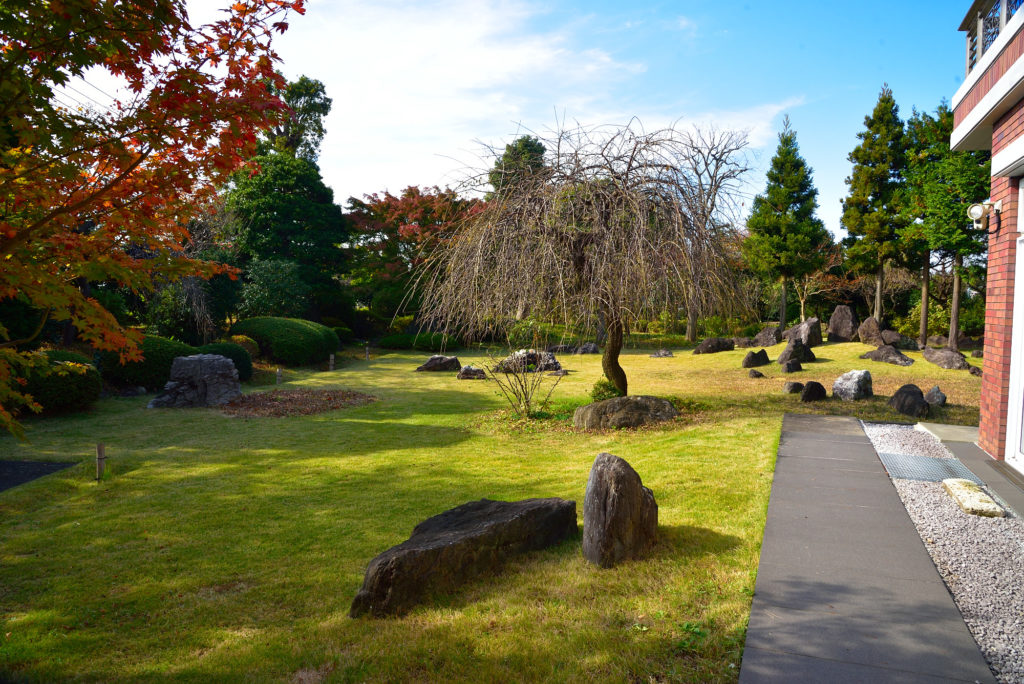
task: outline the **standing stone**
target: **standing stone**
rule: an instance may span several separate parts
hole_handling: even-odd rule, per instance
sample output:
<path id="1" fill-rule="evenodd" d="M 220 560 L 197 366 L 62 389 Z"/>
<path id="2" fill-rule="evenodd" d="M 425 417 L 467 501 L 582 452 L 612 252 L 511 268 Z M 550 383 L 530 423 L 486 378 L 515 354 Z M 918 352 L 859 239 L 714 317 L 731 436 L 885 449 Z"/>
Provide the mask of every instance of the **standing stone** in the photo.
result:
<path id="1" fill-rule="evenodd" d="M 799 382 L 787 381 L 783 387 L 783 393 L 792 394 L 800 394 L 804 388 L 804 384 Z"/>
<path id="2" fill-rule="evenodd" d="M 782 333 L 782 337 L 790 341 L 799 340 L 808 348 L 822 344 L 821 327 L 820 319 L 812 317 Z"/>
<path id="3" fill-rule="evenodd" d="M 779 344 L 782 340 L 781 334 L 783 328 L 775 326 L 770 326 L 765 328 L 754 337 L 754 346 L 765 347 L 773 346 Z"/>
<path id="4" fill-rule="evenodd" d="M 944 369 L 957 370 L 967 370 L 972 366 L 967 362 L 965 356 L 959 352 L 947 349 L 935 349 L 927 348 L 922 351 L 922 356 L 928 361 Z"/>
<path id="5" fill-rule="evenodd" d="M 877 320 L 873 317 L 868 317 L 858 328 L 858 334 L 859 338 L 862 343 L 877 346 L 884 344 L 881 334 L 882 330 Z"/>
<path id="6" fill-rule="evenodd" d="M 781 368 L 781 372 L 786 373 L 790 373 L 802 371 L 802 366 L 800 362 L 794 359 L 791 359 L 782 364 Z"/>
<path id="7" fill-rule="evenodd" d="M 160 394 L 149 402 L 147 408 L 180 408 L 218 406 L 225 404 L 241 395 L 238 373 L 232 360 L 223 356 L 208 354 L 199 354 L 185 357 L 178 357 L 173 360 L 169 379 Z"/>
<path id="8" fill-rule="evenodd" d="M 816 357 L 811 349 L 805 345 L 798 339 L 791 339 L 776 361 L 780 364 L 784 364 L 790 360 L 794 360 L 803 363 L 807 363 L 815 361 Z"/>
<path id="9" fill-rule="evenodd" d="M 846 401 L 854 401 L 873 396 L 872 379 L 870 372 L 865 370 L 852 370 L 838 377 L 833 383 L 833 396 Z"/>
<path id="10" fill-rule="evenodd" d="M 645 424 L 670 420 L 678 416 L 678 412 L 670 401 L 656 397 L 639 395 L 630 395 L 605 400 L 578 407 L 574 412 L 573 423 L 575 428 L 584 430 L 626 428 L 638 427 Z"/>
<path id="11" fill-rule="evenodd" d="M 829 320 L 827 336 L 829 342 L 849 342 L 854 340 L 857 335 L 858 323 L 857 318 L 851 307 L 844 305 L 838 305 Z"/>
<path id="12" fill-rule="evenodd" d="M 747 353 L 742 362 L 742 368 L 753 368 L 767 365 L 771 362 L 766 351 L 762 349 L 756 352 L 751 351 Z"/>
<path id="13" fill-rule="evenodd" d="M 827 393 L 825 388 L 822 384 L 815 381 L 809 381 L 804 387 L 800 396 L 800 401 L 805 403 L 819 401 L 827 399 Z"/>
<path id="14" fill-rule="evenodd" d="M 748 374 L 749 378 L 756 379 L 767 377 L 763 373 L 755 369 L 751 369 Z"/>
<path id="15" fill-rule="evenodd" d="M 640 558 L 648 552 L 656 542 L 658 508 L 652 491 L 642 485 L 641 478 L 625 460 L 608 453 L 600 453 L 592 467 L 586 487 L 583 509 L 584 526 L 582 548 L 584 558 L 601 568 L 611 568 L 620 561 Z"/>
<path id="16" fill-rule="evenodd" d="M 433 355 L 423 364 L 414 370 L 422 372 L 460 371 L 462 366 L 458 358 L 454 356 Z"/>
<path id="17" fill-rule="evenodd" d="M 859 358 L 901 366 L 908 366 L 913 364 L 914 360 L 910 358 L 891 345 L 883 345 L 874 350 L 863 354 Z"/>
<path id="18" fill-rule="evenodd" d="M 924 396 L 925 401 L 930 405 L 935 406 L 944 406 L 947 401 L 947 396 L 943 393 L 938 385 L 936 385 L 926 394 Z"/>
<path id="19" fill-rule="evenodd" d="M 900 413 L 917 418 L 928 417 L 930 404 L 925 400 L 922 390 L 917 386 L 913 384 L 906 384 L 899 388 L 889 400 L 888 405 Z"/>
<path id="20" fill-rule="evenodd" d="M 701 354 L 716 353 L 724 351 L 732 351 L 735 347 L 733 340 L 728 338 L 712 337 L 701 341 L 692 353 L 697 354 Z"/>

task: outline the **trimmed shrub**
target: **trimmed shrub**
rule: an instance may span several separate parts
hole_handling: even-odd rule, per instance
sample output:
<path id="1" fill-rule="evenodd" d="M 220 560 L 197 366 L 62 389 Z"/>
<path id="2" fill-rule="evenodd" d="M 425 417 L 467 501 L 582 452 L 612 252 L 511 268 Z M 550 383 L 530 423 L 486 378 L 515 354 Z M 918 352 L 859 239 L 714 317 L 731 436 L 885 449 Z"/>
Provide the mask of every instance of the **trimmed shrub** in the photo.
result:
<path id="1" fill-rule="evenodd" d="M 99 398 L 102 388 L 100 373 L 86 360 L 86 364 L 66 361 L 51 361 L 49 367 L 34 369 L 27 378 L 23 390 L 42 406 L 44 413 L 54 413 L 85 410 Z M 63 354 L 73 354 L 71 351 Z"/>
<path id="2" fill-rule="evenodd" d="M 249 353 L 251 358 L 256 358 L 260 355 L 259 346 L 255 340 L 248 336 L 244 335 L 232 335 L 226 341 L 243 347 Z"/>
<path id="3" fill-rule="evenodd" d="M 355 339 L 353 331 L 347 326 L 343 325 L 339 325 L 332 328 L 339 340 L 339 344 L 346 344 L 350 343 Z"/>
<path id="4" fill-rule="evenodd" d="M 77 352 L 57 349 L 45 350 L 44 353 L 52 363 L 61 362 L 68 362 L 85 365 L 94 366 L 93 360 L 83 354 Z"/>
<path id="5" fill-rule="evenodd" d="M 212 343 L 198 347 L 198 352 L 202 354 L 211 354 L 223 356 L 232 360 L 238 373 L 240 381 L 245 382 L 251 379 L 253 371 L 251 354 L 244 348 L 240 345 L 232 343 Z"/>
<path id="6" fill-rule="evenodd" d="M 385 349 L 408 350 L 414 350 L 438 352 L 445 350 L 457 349 L 459 346 L 456 338 L 440 333 L 420 333 L 416 335 L 403 333 L 385 336 L 378 342 L 378 346 Z"/>
<path id="7" fill-rule="evenodd" d="M 232 327 L 231 333 L 246 335 L 254 339 L 259 346 L 261 356 L 286 365 L 301 366 L 325 361 L 331 353 L 337 351 L 339 344 L 338 336 L 333 330 L 317 323 L 300 319 L 272 317 L 258 317 L 240 321 Z"/>
<path id="8" fill-rule="evenodd" d="M 105 381 L 117 386 L 143 386 L 149 391 L 161 390 L 168 380 L 173 359 L 180 356 L 189 356 L 199 353 L 196 348 L 177 341 L 155 336 L 145 336 L 140 347 L 144 360 L 122 365 L 116 353 L 105 352 L 100 355 L 100 371 Z"/>
<path id="9" fill-rule="evenodd" d="M 590 393 L 591 398 L 596 402 L 618 397 L 623 396 L 612 382 L 603 377 L 596 381 Z"/>

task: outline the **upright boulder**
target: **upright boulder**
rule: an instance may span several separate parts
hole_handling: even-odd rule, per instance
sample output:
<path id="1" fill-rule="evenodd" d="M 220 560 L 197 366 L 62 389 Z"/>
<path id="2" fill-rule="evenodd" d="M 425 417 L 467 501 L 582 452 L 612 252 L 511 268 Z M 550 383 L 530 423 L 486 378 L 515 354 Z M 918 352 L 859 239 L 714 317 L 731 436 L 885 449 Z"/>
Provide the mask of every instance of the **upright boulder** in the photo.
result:
<path id="1" fill-rule="evenodd" d="M 711 337 L 704 340 L 697 345 L 693 352 L 695 354 L 701 354 L 716 353 L 724 351 L 732 351 L 735 347 L 733 340 L 729 338 Z"/>
<path id="2" fill-rule="evenodd" d="M 821 327 L 821 323 L 818 318 L 812 317 L 782 333 L 782 337 L 788 341 L 799 340 L 808 348 L 822 344 Z"/>
<path id="3" fill-rule="evenodd" d="M 782 340 L 782 328 L 777 326 L 770 326 L 765 328 L 754 337 L 754 346 L 765 347 L 773 346 L 779 344 Z"/>
<path id="4" fill-rule="evenodd" d="M 747 353 L 742 362 L 742 368 L 753 368 L 767 365 L 771 362 L 764 348 L 756 352 L 752 351 Z"/>
<path id="5" fill-rule="evenodd" d="M 922 390 L 917 386 L 913 384 L 906 384 L 899 388 L 889 400 L 888 405 L 900 413 L 906 415 L 917 418 L 927 417 L 929 413 L 929 404 L 925 399 Z"/>
<path id="6" fill-rule="evenodd" d="M 678 412 L 669 401 L 654 396 L 630 395 L 604 400 L 579 407 L 574 411 L 573 421 L 575 428 L 583 430 L 638 427 L 642 425 L 670 420 L 678 416 Z"/>
<path id="7" fill-rule="evenodd" d="M 241 395 L 238 373 L 232 360 L 223 356 L 208 354 L 200 354 L 175 358 L 172 363 L 169 379 L 160 394 L 148 403 L 148 408 L 180 408 L 218 406 L 225 404 Z"/>
<path id="8" fill-rule="evenodd" d="M 807 363 L 815 361 L 816 357 L 809 347 L 807 347 L 800 339 L 791 339 L 776 361 L 783 366 L 787 361 L 794 360 L 803 363 Z"/>
<path id="9" fill-rule="evenodd" d="M 859 358 L 901 366 L 908 366 L 913 364 L 914 360 L 908 357 L 891 345 L 883 345 L 874 350 L 863 354 Z"/>
<path id="10" fill-rule="evenodd" d="M 917 350 L 919 346 L 917 341 L 893 330 L 882 330 L 881 335 L 883 343 L 901 349 Z"/>
<path id="11" fill-rule="evenodd" d="M 932 406 L 944 406 L 947 401 L 947 396 L 943 393 L 938 385 L 936 385 L 924 395 L 924 398 L 927 403 Z"/>
<path id="12" fill-rule="evenodd" d="M 854 401 L 873 396 L 872 379 L 870 372 L 866 370 L 852 370 L 838 377 L 833 384 L 833 397 L 846 401 Z"/>
<path id="13" fill-rule="evenodd" d="M 838 305 L 833 312 L 829 320 L 827 332 L 827 337 L 829 342 L 848 342 L 852 341 L 856 338 L 858 330 L 858 323 L 857 318 L 851 307 L 844 305 Z"/>
<path id="14" fill-rule="evenodd" d="M 509 556 L 555 545 L 577 533 L 576 502 L 555 498 L 507 502 L 484 499 L 464 504 L 432 517 L 417 525 L 408 540 L 383 552 L 370 562 L 361 588 L 353 600 L 350 617 L 401 615 L 433 593 L 453 591 L 473 577 L 496 570 Z"/>
<path id="15" fill-rule="evenodd" d="M 458 358 L 454 356 L 433 355 L 423 364 L 415 369 L 417 372 L 434 372 L 453 371 L 457 372 L 461 370 L 462 366 Z"/>
<path id="16" fill-rule="evenodd" d="M 967 362 L 965 356 L 959 352 L 947 349 L 937 349 L 925 348 L 922 352 L 922 356 L 928 361 L 944 369 L 955 370 L 967 370 L 972 366 Z"/>
<path id="17" fill-rule="evenodd" d="M 583 556 L 592 563 L 603 568 L 610 568 L 624 560 L 641 558 L 653 547 L 657 538 L 658 508 L 652 491 L 643 485 L 640 477 L 626 461 L 609 453 L 601 453 L 596 457 L 587 482 L 583 508 Z"/>
<path id="18" fill-rule="evenodd" d="M 824 386 L 822 384 L 815 381 L 809 381 L 804 387 L 800 395 L 800 401 L 806 403 L 819 401 L 827 399 L 827 393 Z"/>
<path id="19" fill-rule="evenodd" d="M 878 321 L 873 317 L 868 317 L 858 328 L 858 337 L 862 343 L 877 346 L 884 344 L 882 337 L 882 329 Z"/>

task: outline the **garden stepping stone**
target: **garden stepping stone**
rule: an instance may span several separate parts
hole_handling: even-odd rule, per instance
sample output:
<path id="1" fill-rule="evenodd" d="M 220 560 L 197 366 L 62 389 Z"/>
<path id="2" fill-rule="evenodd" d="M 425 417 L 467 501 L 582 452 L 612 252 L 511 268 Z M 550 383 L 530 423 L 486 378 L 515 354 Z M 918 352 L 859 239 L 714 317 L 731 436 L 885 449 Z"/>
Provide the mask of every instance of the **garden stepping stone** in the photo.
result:
<path id="1" fill-rule="evenodd" d="M 545 498 L 509 502 L 484 499 L 467 503 L 432 517 L 417 525 L 408 540 L 381 553 L 370 562 L 363 583 L 350 608 L 350 617 L 401 615 L 434 593 L 454 591 L 472 578 L 496 571 L 506 559 L 517 554 L 549 547 L 575 535 L 577 531 L 576 502 L 558 498 Z"/>
<path id="2" fill-rule="evenodd" d="M 970 480 L 961 478 L 950 478 L 942 481 L 944 489 L 965 513 L 984 517 L 1005 517 L 1005 511 L 976 483 Z"/>
<path id="3" fill-rule="evenodd" d="M 640 476 L 624 459 L 609 453 L 600 453 L 595 459 L 587 482 L 583 507 L 584 526 L 582 548 L 584 558 L 602 568 L 610 568 L 624 560 L 642 558 L 654 545 L 657 539 L 658 508 L 652 490 L 643 486 Z"/>

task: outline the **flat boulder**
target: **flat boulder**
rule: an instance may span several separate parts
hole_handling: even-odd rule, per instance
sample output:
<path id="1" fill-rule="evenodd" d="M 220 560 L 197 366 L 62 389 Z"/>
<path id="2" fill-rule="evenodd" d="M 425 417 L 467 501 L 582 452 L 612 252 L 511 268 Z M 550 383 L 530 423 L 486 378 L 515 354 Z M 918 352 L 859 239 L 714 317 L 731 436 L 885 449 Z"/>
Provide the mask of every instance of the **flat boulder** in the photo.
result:
<path id="1" fill-rule="evenodd" d="M 454 356 L 433 355 L 423 364 L 415 369 L 418 372 L 423 372 L 460 371 L 462 366 L 458 358 Z"/>
<path id="2" fill-rule="evenodd" d="M 609 453 L 601 453 L 596 457 L 587 482 L 583 507 L 583 533 L 582 550 L 584 558 L 601 568 L 610 568 L 622 561 L 641 558 L 653 547 L 657 539 L 658 508 L 652 490 L 643 486 L 640 476 L 625 460 Z"/>
<path id="3" fill-rule="evenodd" d="M 536 372 L 557 371 L 563 369 L 552 352 L 529 349 L 521 349 L 514 352 L 494 366 L 493 372 L 509 373 L 526 372 Z"/>
<path id="4" fill-rule="evenodd" d="M 182 408 L 220 406 L 229 402 L 241 395 L 238 373 L 232 360 L 223 356 L 210 354 L 199 354 L 175 358 L 172 363 L 169 379 L 160 394 L 148 403 L 147 408 Z"/>
<path id="5" fill-rule="evenodd" d="M 675 357 L 671 350 L 666 349 L 662 348 L 653 353 L 649 355 L 652 358 L 668 358 Z"/>
<path id="6" fill-rule="evenodd" d="M 816 357 L 811 349 L 807 346 L 799 339 L 791 339 L 784 350 L 778 357 L 777 361 L 781 366 L 792 359 L 801 363 L 807 363 L 815 361 Z"/>
<path id="7" fill-rule="evenodd" d="M 599 354 L 600 350 L 597 344 L 593 342 L 585 342 L 579 346 L 575 353 L 578 354 Z"/>
<path id="8" fill-rule="evenodd" d="M 959 352 L 947 349 L 936 349 L 926 348 L 922 351 L 922 355 L 927 361 L 944 369 L 955 370 L 967 370 L 972 366 L 967 362 L 965 356 Z"/>
<path id="9" fill-rule="evenodd" d="M 861 355 L 859 358 L 901 366 L 908 366 L 913 364 L 914 360 L 910 358 L 891 345 L 882 345 L 876 349 Z"/>
<path id="10" fill-rule="evenodd" d="M 724 351 L 732 351 L 735 347 L 733 340 L 729 338 L 711 337 L 704 340 L 697 345 L 693 352 L 695 354 L 701 354 L 716 353 Z"/>
<path id="11" fill-rule="evenodd" d="M 487 378 L 485 370 L 468 365 L 461 368 L 457 376 L 457 379 L 464 380 L 486 380 Z"/>
<path id="12" fill-rule="evenodd" d="M 788 341 L 799 340 L 808 348 L 822 344 L 821 323 L 818 318 L 812 317 L 782 333 L 782 337 Z"/>
<path id="13" fill-rule="evenodd" d="M 893 394 L 888 403 L 891 408 L 902 414 L 917 418 L 927 417 L 929 413 L 930 405 L 925 399 L 923 392 L 919 387 L 913 384 L 906 384 L 901 387 Z"/>
<path id="14" fill-rule="evenodd" d="M 791 381 L 787 381 L 783 387 L 783 393 L 790 394 L 799 394 L 803 391 L 804 387 L 803 383 Z"/>
<path id="15" fill-rule="evenodd" d="M 754 368 L 770 364 L 770 360 L 765 350 L 762 349 L 756 352 L 752 351 L 747 353 L 742 362 L 742 368 Z"/>
<path id="16" fill-rule="evenodd" d="M 754 346 L 765 347 L 773 346 L 779 344 L 782 340 L 781 334 L 783 328 L 776 326 L 770 326 L 761 330 L 754 338 Z"/>
<path id="17" fill-rule="evenodd" d="M 859 339 L 862 343 L 877 346 L 884 344 L 882 337 L 882 329 L 878 321 L 873 317 L 869 317 L 862 322 L 858 328 L 858 335 Z"/>
<path id="18" fill-rule="evenodd" d="M 781 368 L 781 372 L 785 373 L 789 373 L 798 372 L 803 370 L 801 363 L 795 359 L 791 359 L 782 364 Z"/>
<path id="19" fill-rule="evenodd" d="M 851 370 L 838 377 L 833 384 L 832 396 L 845 401 L 855 401 L 873 396 L 872 379 L 870 372 L 866 370 Z"/>
<path id="20" fill-rule="evenodd" d="M 647 424 L 671 420 L 678 416 L 678 412 L 670 402 L 658 397 L 638 395 L 629 395 L 622 397 L 617 397 L 578 407 L 574 412 L 573 423 L 576 428 L 583 430 L 638 427 Z"/>
<path id="21" fill-rule="evenodd" d="M 800 401 L 805 403 L 819 401 L 827 399 L 827 393 L 825 388 L 822 384 L 815 381 L 809 381 L 804 387 L 800 394 Z"/>
<path id="22" fill-rule="evenodd" d="M 427 519 L 415 527 L 409 539 L 383 552 L 370 562 L 361 588 L 353 600 L 350 617 L 401 615 L 433 593 L 454 591 L 474 577 L 496 571 L 506 559 L 514 555 L 555 545 L 577 533 L 576 502 L 557 498 L 545 498 L 509 502 L 484 499 L 464 504 Z"/>
<path id="23" fill-rule="evenodd" d="M 947 396 L 943 393 L 938 385 L 936 385 L 925 394 L 924 398 L 927 403 L 932 406 L 944 406 L 947 401 Z"/>
<path id="24" fill-rule="evenodd" d="M 829 342 L 850 342 L 857 338 L 858 324 L 857 318 L 851 307 L 844 305 L 838 305 L 834 310 L 829 320 L 827 332 L 827 337 Z"/>

